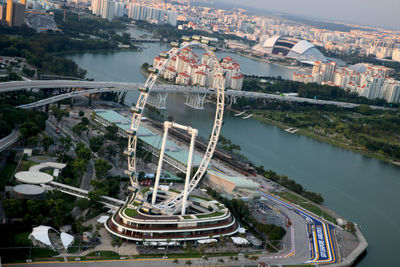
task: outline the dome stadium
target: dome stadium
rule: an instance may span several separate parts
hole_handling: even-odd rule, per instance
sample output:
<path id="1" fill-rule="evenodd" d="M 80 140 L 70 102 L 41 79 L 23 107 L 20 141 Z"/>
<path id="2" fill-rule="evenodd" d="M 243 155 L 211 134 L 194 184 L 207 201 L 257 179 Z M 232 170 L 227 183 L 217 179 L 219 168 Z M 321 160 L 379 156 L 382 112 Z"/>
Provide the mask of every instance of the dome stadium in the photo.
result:
<path id="1" fill-rule="evenodd" d="M 313 65 L 315 61 L 327 61 L 326 57 L 317 49 L 314 45 L 307 41 L 289 37 L 278 36 L 274 36 L 266 39 L 262 39 L 260 43 L 253 47 L 253 50 L 257 51 L 257 52 L 271 56 L 280 56 L 296 60 L 305 63 Z"/>

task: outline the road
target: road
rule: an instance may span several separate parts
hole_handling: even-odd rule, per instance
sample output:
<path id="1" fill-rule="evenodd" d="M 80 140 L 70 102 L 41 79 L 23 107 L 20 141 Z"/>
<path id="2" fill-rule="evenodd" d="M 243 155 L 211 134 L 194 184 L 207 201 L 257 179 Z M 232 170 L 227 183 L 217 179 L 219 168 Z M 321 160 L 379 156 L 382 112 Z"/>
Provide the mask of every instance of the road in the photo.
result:
<path id="1" fill-rule="evenodd" d="M 0 152 L 7 148 L 9 146 L 13 144 L 17 141 L 18 141 L 19 137 L 19 131 L 17 130 L 13 130 L 9 135 L 5 137 L 0 140 Z"/>
<path id="2" fill-rule="evenodd" d="M 261 195 L 270 200 L 281 205 L 286 207 L 290 210 L 292 210 L 299 215 L 305 220 L 309 223 L 308 229 L 312 237 L 310 245 L 309 258 L 311 259 L 306 263 L 321 264 L 334 263 L 337 261 L 337 257 L 334 242 L 332 236 L 333 235 L 332 231 L 335 227 L 335 226 L 319 218 L 305 210 L 275 196 L 269 193 L 262 189 L 257 190 Z"/>
<path id="3" fill-rule="evenodd" d="M 37 80 L 33 81 L 17 81 L 0 83 L 0 93 L 35 88 L 43 89 L 60 88 L 85 88 L 90 90 L 77 91 L 53 97 L 51 102 L 44 100 L 39 101 L 36 106 L 24 105 L 28 108 L 30 108 L 42 105 L 44 105 L 75 96 L 84 94 L 117 91 L 137 91 L 139 87 L 144 87 L 143 83 L 106 82 L 90 81 L 53 80 L 52 80 Z M 343 102 L 322 100 L 292 96 L 285 96 L 270 94 L 233 90 L 226 90 L 226 96 L 232 96 L 238 98 L 243 97 L 248 98 L 267 99 L 271 99 L 279 101 L 284 101 L 306 103 L 320 105 L 333 105 L 345 108 L 353 108 L 359 106 L 358 104 Z M 214 94 L 217 92 L 212 88 L 197 87 L 191 86 L 167 85 L 161 85 L 157 84 L 152 88 L 152 92 L 179 93 L 197 93 Z M 374 109 L 393 109 L 391 108 L 377 106 L 369 106 Z"/>

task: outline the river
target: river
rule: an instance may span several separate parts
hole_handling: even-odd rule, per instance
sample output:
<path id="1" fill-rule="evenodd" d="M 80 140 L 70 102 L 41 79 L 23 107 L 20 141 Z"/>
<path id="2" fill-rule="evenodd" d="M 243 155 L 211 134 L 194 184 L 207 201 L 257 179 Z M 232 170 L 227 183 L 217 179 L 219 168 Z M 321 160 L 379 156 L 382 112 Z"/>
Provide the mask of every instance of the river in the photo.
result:
<path id="1" fill-rule="evenodd" d="M 233 116 L 232 112 L 225 111 L 224 124 L 222 128 L 222 135 L 232 140 L 232 142 L 241 146 L 243 154 L 256 164 L 288 176 L 304 186 L 308 190 L 322 193 L 325 200 L 326 206 L 348 219 L 359 224 L 369 243 L 368 254 L 356 265 L 362 267 L 391 266 L 397 266 L 398 240 L 400 240 L 400 228 L 397 224 L 400 220 L 400 168 L 390 164 L 386 163 L 300 135 L 287 133 L 277 127 L 265 124 L 253 119 L 246 120 Z M 102 81 L 144 82 L 145 78 L 139 71 L 139 67 L 145 62 L 152 62 L 152 58 L 169 46 L 158 44 L 148 44 L 146 49 L 141 52 L 128 51 L 92 53 L 87 53 L 67 56 L 88 71 L 87 77 Z M 165 117 L 172 115 L 175 121 L 186 124 L 190 123 L 199 130 L 200 135 L 207 137 L 211 130 L 215 107 L 211 104 L 206 104 L 206 109 L 200 111 L 191 109 L 182 104 L 185 98 L 181 95 L 168 95 L 167 109 L 164 113 Z M 234 54 L 226 53 L 217 53 L 218 57 L 230 55 L 241 63 L 242 73 L 290 78 L 293 70 L 283 66 L 260 62 Z M 135 94 L 128 94 L 126 101 L 131 102 L 135 100 Z"/>

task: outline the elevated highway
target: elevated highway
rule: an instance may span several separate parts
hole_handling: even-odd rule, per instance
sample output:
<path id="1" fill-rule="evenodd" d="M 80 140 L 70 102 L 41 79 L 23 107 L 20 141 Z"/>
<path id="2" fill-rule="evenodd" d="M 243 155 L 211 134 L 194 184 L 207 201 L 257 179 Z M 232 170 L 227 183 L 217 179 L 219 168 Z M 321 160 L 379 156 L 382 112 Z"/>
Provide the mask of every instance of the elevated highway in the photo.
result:
<path id="1" fill-rule="evenodd" d="M 15 130 L 13 130 L 9 135 L 0 140 L 0 152 L 7 148 L 9 146 L 13 144 L 17 141 L 18 141 L 19 137 L 19 131 Z"/>
<path id="2" fill-rule="evenodd" d="M 0 93 L 37 88 L 38 89 L 78 88 L 83 89 L 69 93 L 51 97 L 48 101 L 44 100 L 20 107 L 24 108 L 31 108 L 49 104 L 68 98 L 81 95 L 97 93 L 124 91 L 137 91 L 139 87 L 144 87 L 143 83 L 110 82 L 90 81 L 55 80 L 36 80 L 34 81 L 22 81 L 6 82 L 0 83 Z M 354 108 L 360 105 L 346 102 L 333 101 L 314 99 L 292 96 L 285 96 L 255 92 L 232 90 L 227 90 L 225 94 L 228 97 L 232 98 L 233 102 L 238 98 L 271 99 L 271 100 L 302 103 L 306 103 L 318 105 L 333 105 L 344 108 Z M 151 93 L 177 93 L 200 94 L 204 94 L 208 95 L 216 93 L 215 89 L 210 88 L 190 86 L 170 85 L 165 85 L 157 84 L 152 88 Z M 390 110 L 392 108 L 377 106 L 369 106 L 374 109 Z"/>

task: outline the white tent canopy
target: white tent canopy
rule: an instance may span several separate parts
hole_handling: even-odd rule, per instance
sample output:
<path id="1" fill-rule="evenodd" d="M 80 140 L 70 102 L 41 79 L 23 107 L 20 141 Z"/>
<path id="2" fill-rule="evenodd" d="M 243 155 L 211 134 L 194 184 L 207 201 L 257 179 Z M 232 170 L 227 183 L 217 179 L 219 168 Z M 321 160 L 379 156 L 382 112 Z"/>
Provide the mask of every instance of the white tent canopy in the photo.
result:
<path id="1" fill-rule="evenodd" d="M 35 227 L 32 232 L 29 236 L 29 240 L 30 238 L 35 244 L 35 241 L 37 241 L 41 243 L 54 249 L 54 248 L 49 238 L 49 236 L 48 231 L 53 228 L 46 226 L 40 225 L 42 226 Z"/>
<path id="2" fill-rule="evenodd" d="M 40 225 L 42 226 L 35 227 L 32 232 L 29 236 L 29 239 L 33 241 L 34 244 L 43 245 L 47 246 L 55 250 L 55 249 L 50 240 L 49 235 L 49 231 L 52 230 L 56 232 L 56 233 L 60 235 L 60 238 L 64 248 L 67 250 L 68 247 L 72 244 L 74 240 L 73 236 L 63 232 L 61 233 L 59 232 L 55 229 L 49 226 Z"/>
<path id="3" fill-rule="evenodd" d="M 232 241 L 236 244 L 240 245 L 244 244 L 248 244 L 249 242 L 247 239 L 239 237 L 231 237 Z"/>
<path id="4" fill-rule="evenodd" d="M 60 235 L 62 243 L 65 249 L 67 250 L 67 249 L 71 244 L 72 246 L 73 240 L 74 242 L 74 237 L 72 235 L 62 232 L 61 231 L 61 235 Z"/>
<path id="5" fill-rule="evenodd" d="M 246 229 L 241 227 L 238 229 L 239 234 L 240 233 L 245 233 L 246 231 Z"/>
<path id="6" fill-rule="evenodd" d="M 203 244 L 217 242 L 217 240 L 215 239 L 206 239 L 202 240 L 198 240 L 197 242 L 201 244 Z"/>
<path id="7" fill-rule="evenodd" d="M 106 223 L 106 222 L 109 218 L 111 216 L 101 216 L 101 217 L 97 219 L 97 223 L 103 224 Z"/>

